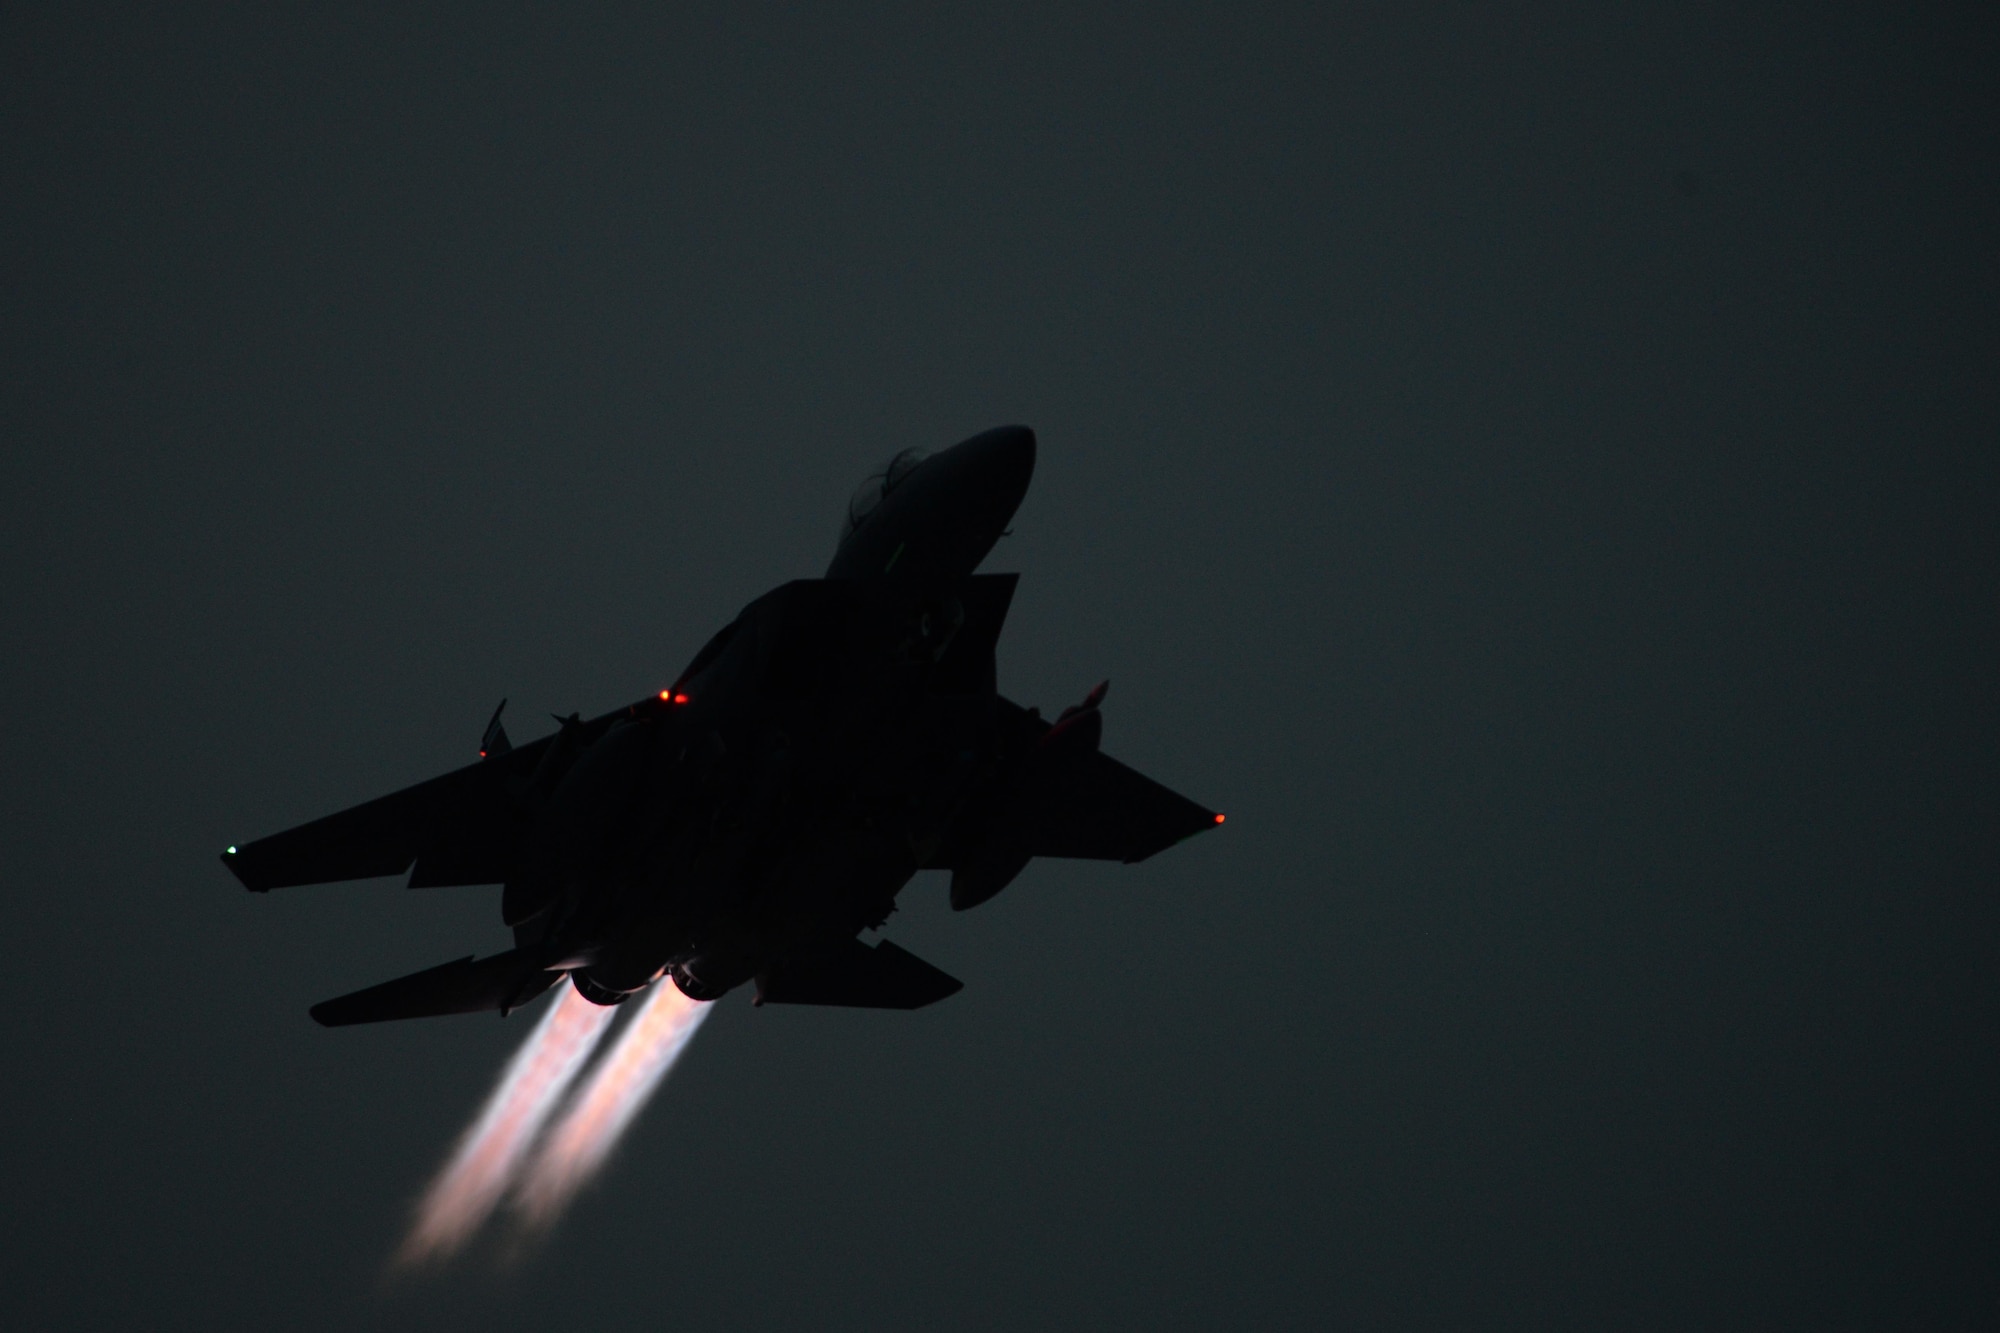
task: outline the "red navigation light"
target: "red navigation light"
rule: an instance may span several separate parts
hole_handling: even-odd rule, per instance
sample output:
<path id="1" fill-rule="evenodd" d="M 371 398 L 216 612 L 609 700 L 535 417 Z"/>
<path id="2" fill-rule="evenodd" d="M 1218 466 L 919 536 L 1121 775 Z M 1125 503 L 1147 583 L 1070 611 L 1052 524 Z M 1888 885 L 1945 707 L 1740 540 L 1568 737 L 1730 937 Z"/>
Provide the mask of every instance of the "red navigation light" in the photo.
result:
<path id="1" fill-rule="evenodd" d="M 676 704 L 686 704 L 689 700 L 689 696 L 685 693 L 673 694 L 672 702 Z"/>
<path id="2" fill-rule="evenodd" d="M 479 756 L 482 760 L 487 757 L 487 751 L 482 748 L 479 752 Z"/>
<path id="3" fill-rule="evenodd" d="M 663 689 L 658 696 L 661 701 L 669 703 L 672 699 L 672 691 Z"/>
<path id="4" fill-rule="evenodd" d="M 1222 825 L 1225 821 L 1225 815 L 1218 813 L 1213 816 L 1213 822 L 1217 825 Z"/>

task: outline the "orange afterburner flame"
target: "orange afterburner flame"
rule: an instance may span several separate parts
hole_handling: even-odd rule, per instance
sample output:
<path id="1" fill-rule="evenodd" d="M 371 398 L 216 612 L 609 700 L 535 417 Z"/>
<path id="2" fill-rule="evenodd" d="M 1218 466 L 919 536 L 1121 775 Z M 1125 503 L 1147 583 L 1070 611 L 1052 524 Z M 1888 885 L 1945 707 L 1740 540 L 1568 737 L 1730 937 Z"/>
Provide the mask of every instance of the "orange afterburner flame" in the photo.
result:
<path id="1" fill-rule="evenodd" d="M 396 1258 L 405 1265 L 448 1258 L 470 1239 L 516 1181 L 522 1165 L 544 1125 L 602 1037 L 615 1010 L 591 1004 L 565 984 L 561 992 L 507 1066 L 488 1101 L 420 1202 L 412 1229 Z"/>
<path id="2" fill-rule="evenodd" d="M 530 1226 L 545 1227 L 552 1223 L 579 1188 L 603 1166 L 616 1144 L 665 1077 L 712 1007 L 688 998 L 669 980 L 660 980 L 637 1004 L 639 1008 L 572 1098 L 562 1118 L 549 1133 L 515 1193 L 515 1208 Z"/>

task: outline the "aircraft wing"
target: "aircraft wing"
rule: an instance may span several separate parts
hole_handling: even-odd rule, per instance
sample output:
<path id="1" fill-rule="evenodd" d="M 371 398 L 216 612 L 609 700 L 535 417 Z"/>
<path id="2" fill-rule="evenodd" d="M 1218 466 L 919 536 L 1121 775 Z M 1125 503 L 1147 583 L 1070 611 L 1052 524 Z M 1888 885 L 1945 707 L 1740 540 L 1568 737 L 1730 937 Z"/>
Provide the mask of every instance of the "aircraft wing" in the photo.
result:
<path id="1" fill-rule="evenodd" d="M 522 798 L 555 737 L 546 736 L 416 785 L 224 852 L 223 863 L 252 891 L 400 874 L 413 867 L 409 887 L 504 883 L 524 816 Z M 621 719 L 637 717 L 667 706 L 664 695 L 646 699 L 579 724 L 579 740 L 585 746 Z"/>
<path id="2" fill-rule="evenodd" d="M 1220 816 L 1095 749 L 1076 751 L 1041 774 L 1025 796 L 1029 854 L 1035 856 L 1140 861 L 1220 822 Z"/>
<path id="3" fill-rule="evenodd" d="M 1055 725 L 1003 698 L 996 718 L 1002 751 L 1017 756 L 998 783 L 974 800 L 953 829 L 923 863 L 926 868 L 960 869 L 972 864 L 1021 865 L 1030 857 L 1082 858 L 1137 862 L 1220 823 L 1222 817 L 1096 749 L 1102 726 L 1094 705 L 1101 691 L 1082 708 L 1068 711 Z"/>
<path id="4" fill-rule="evenodd" d="M 496 883 L 504 879 L 517 815 L 510 779 L 527 775 L 549 740 L 544 739 L 294 828 L 231 849 L 222 859 L 245 887 L 258 892 L 284 887 L 402 874 L 416 863 L 411 886 Z"/>

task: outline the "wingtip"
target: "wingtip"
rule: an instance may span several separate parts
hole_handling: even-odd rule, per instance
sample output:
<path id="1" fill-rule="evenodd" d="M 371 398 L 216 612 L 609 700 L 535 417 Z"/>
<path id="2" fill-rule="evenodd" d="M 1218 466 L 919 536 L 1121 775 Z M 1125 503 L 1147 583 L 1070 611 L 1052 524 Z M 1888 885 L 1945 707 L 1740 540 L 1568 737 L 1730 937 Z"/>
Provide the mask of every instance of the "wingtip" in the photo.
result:
<path id="1" fill-rule="evenodd" d="M 255 893 L 268 892 L 268 887 L 254 883 L 245 874 L 240 848 L 232 843 L 220 854 L 219 859 L 222 863 L 246 890 Z"/>

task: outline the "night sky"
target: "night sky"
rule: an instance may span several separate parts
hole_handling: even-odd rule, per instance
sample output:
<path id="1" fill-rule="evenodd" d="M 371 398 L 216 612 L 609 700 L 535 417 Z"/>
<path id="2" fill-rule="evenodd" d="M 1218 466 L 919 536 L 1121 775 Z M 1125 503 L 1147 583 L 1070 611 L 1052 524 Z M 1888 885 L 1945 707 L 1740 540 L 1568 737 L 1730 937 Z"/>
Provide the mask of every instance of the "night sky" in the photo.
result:
<path id="1" fill-rule="evenodd" d="M 1986 7 L 1494 6 L 550 7 L 99 8 L 10 5 L 0 35 L 0 975 L 0 1320 L 9 1326 L 393 1329 L 1959 1328 L 2000 1322 L 2000 53 Z M 952 915 L 941 874 L 919 875 L 885 934 L 967 982 L 961 995 L 915 1014 L 721 1005 L 617 1159 L 548 1245 L 515 1260 L 487 1247 L 435 1278 L 384 1278 L 412 1202 L 527 1026 L 477 1017 L 322 1031 L 308 1004 L 506 940 L 491 887 L 408 891 L 395 881 L 245 894 L 218 851 L 469 761 L 502 695 L 517 741 L 655 691 L 748 599 L 826 566 L 849 489 L 887 455 L 1018 420 L 1040 434 L 1037 481 L 989 567 L 1024 575 L 999 660 L 1003 692 L 1050 712 L 1108 676 L 1106 750 L 1230 817 L 1226 827 L 1137 867 L 1042 860 L 989 906 Z"/>

